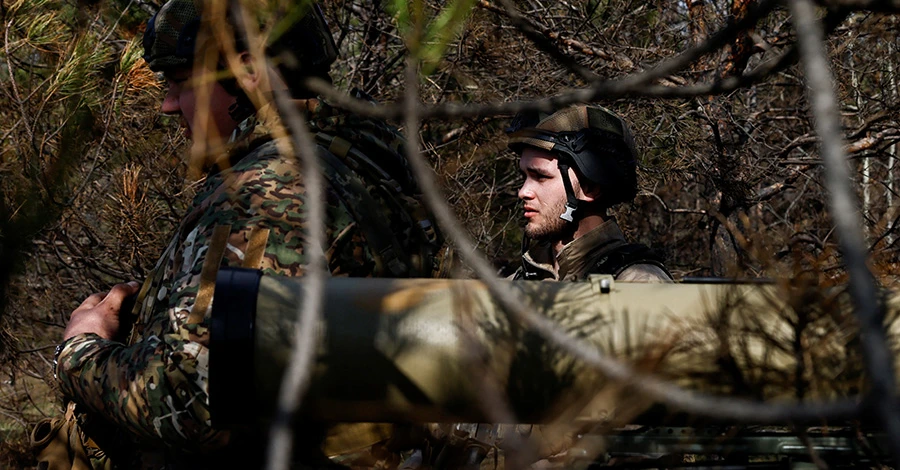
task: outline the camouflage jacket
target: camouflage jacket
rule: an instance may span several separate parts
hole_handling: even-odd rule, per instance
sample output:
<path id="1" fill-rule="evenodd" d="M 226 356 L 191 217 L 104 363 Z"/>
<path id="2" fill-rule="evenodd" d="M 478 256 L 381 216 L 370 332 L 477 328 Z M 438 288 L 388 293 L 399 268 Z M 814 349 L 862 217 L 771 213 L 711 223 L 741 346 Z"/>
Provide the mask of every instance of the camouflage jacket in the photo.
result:
<path id="1" fill-rule="evenodd" d="M 61 389 L 81 407 L 109 422 L 105 427 L 127 431 L 142 450 L 126 452 L 126 458 L 139 460 L 133 463 L 117 462 L 122 467 L 160 468 L 173 459 L 190 462 L 190 454 L 201 455 L 226 446 L 230 434 L 213 429 L 209 423 L 207 369 L 211 303 L 215 277 L 218 266 L 241 266 L 259 268 L 268 274 L 302 276 L 306 259 L 306 192 L 299 161 L 285 152 L 288 138 L 272 139 L 265 119 L 245 125 L 231 153 L 213 166 L 177 232 L 139 294 L 135 324 L 126 343 L 107 340 L 93 334 L 81 334 L 65 341 L 58 359 L 57 373 Z M 357 276 L 424 275 L 385 251 L 399 248 L 378 246 L 368 239 L 406 236 L 406 243 L 418 236 L 440 241 L 419 213 L 418 228 L 390 227 L 389 233 L 376 233 L 363 226 L 368 220 L 360 220 L 360 211 L 375 207 L 384 224 L 404 225 L 401 216 L 390 211 L 400 206 L 384 198 L 409 198 L 403 192 L 414 192 L 411 181 L 402 181 L 403 162 L 381 162 L 388 174 L 373 184 L 362 172 L 351 171 L 335 157 L 358 149 L 402 155 L 402 140 L 395 130 L 382 123 L 340 114 L 314 99 L 298 103 L 306 112 L 322 158 L 334 166 L 326 172 L 326 244 L 318 248 L 324 251 L 332 275 Z M 364 182 L 368 196 L 346 190 L 340 185 Z"/>
<path id="2" fill-rule="evenodd" d="M 513 275 L 513 279 L 544 280 L 583 280 L 588 274 L 613 274 L 617 280 L 632 282 L 671 282 L 672 278 L 659 259 L 646 246 L 627 243 L 622 232 L 614 218 L 610 218 L 599 226 L 564 246 L 556 256 L 556 263 L 559 267 L 554 267 L 553 252 L 550 243 L 540 243 L 531 247 L 522 255 L 522 267 Z M 622 254 L 627 251 L 627 255 L 611 262 L 610 257 Z"/>

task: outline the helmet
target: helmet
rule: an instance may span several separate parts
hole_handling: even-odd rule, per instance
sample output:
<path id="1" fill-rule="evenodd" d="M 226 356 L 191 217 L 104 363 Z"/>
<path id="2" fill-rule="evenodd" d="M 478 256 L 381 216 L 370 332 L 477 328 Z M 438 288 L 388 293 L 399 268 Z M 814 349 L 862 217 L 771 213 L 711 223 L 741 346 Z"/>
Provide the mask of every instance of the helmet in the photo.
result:
<path id="1" fill-rule="evenodd" d="M 594 105 L 575 105 L 549 115 L 536 112 L 525 112 L 517 115 L 507 130 L 509 148 L 519 153 L 527 146 L 550 152 L 557 157 L 571 207 L 562 217 L 568 221 L 577 205 L 569 180 L 567 168 L 574 165 L 580 177 L 603 188 L 601 203 L 608 207 L 633 200 L 637 192 L 636 162 L 637 154 L 634 138 L 626 123 L 616 114 L 602 107 Z"/>
<path id="2" fill-rule="evenodd" d="M 191 65 L 195 52 L 198 33 L 200 29 L 202 9 L 202 0 L 170 0 L 148 21 L 143 38 L 144 58 L 152 70 L 159 71 Z M 273 56 L 287 52 L 293 54 L 291 72 L 309 75 L 327 71 L 330 66 L 337 58 L 337 50 L 330 31 L 318 5 L 313 4 L 310 10 L 295 22 L 268 47 L 267 52 Z M 243 41 L 237 38 L 237 47 L 241 50 Z"/>
<path id="3" fill-rule="evenodd" d="M 153 71 L 161 71 L 186 66 L 191 66 L 196 46 L 196 42 L 200 24 L 200 14 L 193 0 L 170 0 L 148 21 L 143 37 L 144 59 Z"/>

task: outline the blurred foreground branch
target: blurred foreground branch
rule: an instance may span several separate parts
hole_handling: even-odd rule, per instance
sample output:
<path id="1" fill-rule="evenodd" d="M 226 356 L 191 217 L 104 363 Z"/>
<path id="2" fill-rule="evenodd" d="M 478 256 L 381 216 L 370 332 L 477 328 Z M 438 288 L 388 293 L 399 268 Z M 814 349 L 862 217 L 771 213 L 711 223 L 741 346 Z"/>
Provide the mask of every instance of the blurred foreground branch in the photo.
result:
<path id="1" fill-rule="evenodd" d="M 863 225 L 852 187 L 842 138 L 843 134 L 838 107 L 833 88 L 833 80 L 824 46 L 824 34 L 816 19 L 814 6 L 810 0 L 792 0 L 790 6 L 799 42 L 806 78 L 810 88 L 809 92 L 815 126 L 821 142 L 821 152 L 825 165 L 826 187 L 828 191 L 831 214 L 834 219 L 844 264 L 849 274 L 850 292 L 860 324 L 863 351 L 871 385 L 871 399 L 886 432 L 890 437 L 890 446 L 895 462 L 900 464 L 900 412 L 897 408 L 896 383 L 892 357 L 883 324 L 885 308 L 874 278 L 867 265 L 868 251 L 860 229 Z"/>
<path id="2" fill-rule="evenodd" d="M 433 173 L 419 151 L 418 136 L 419 124 L 413 103 L 417 102 L 416 95 L 408 91 L 406 99 L 406 131 L 409 144 L 408 156 L 416 177 L 420 184 L 427 204 L 435 214 L 443 230 L 478 277 L 483 280 L 494 297 L 512 317 L 541 335 L 549 342 L 603 373 L 608 379 L 637 387 L 637 391 L 671 407 L 695 415 L 742 422 L 767 423 L 798 423 L 817 422 L 825 418 L 848 419 L 858 416 L 862 406 L 856 398 L 829 403 L 773 404 L 734 398 L 710 396 L 682 389 L 652 376 L 638 373 L 622 362 L 604 355 L 596 348 L 562 330 L 549 319 L 541 316 L 523 302 L 519 295 L 496 277 L 494 270 L 459 223 L 445 199 L 440 193 Z"/>

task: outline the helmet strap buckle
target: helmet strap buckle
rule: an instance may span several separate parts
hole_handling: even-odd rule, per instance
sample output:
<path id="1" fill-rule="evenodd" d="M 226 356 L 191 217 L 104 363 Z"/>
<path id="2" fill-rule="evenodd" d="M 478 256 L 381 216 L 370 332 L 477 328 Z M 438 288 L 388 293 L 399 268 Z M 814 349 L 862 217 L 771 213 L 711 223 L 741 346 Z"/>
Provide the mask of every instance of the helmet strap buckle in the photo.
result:
<path id="1" fill-rule="evenodd" d="M 568 222 L 574 222 L 574 215 L 576 208 L 571 205 L 568 202 L 565 207 L 565 212 L 559 216 L 560 218 Z"/>
<path id="2" fill-rule="evenodd" d="M 564 213 L 560 214 L 560 218 L 570 223 L 574 223 L 577 216 L 577 211 L 582 201 L 578 200 L 574 194 L 574 190 L 569 177 L 568 171 L 570 167 L 567 163 L 559 161 L 558 168 L 560 172 L 566 194 L 567 200 Z"/>

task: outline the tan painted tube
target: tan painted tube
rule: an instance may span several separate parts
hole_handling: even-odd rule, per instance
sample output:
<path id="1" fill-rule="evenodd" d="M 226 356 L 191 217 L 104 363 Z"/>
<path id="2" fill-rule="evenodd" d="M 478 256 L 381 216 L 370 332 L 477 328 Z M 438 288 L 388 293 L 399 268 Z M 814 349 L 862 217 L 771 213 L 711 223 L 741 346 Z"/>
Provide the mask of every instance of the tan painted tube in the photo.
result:
<path id="1" fill-rule="evenodd" d="M 615 416 L 625 420 L 649 406 L 635 391 L 611 382 L 512 320 L 497 307 L 482 282 L 470 280 L 408 280 L 335 278 L 326 282 L 323 320 L 318 337 L 316 370 L 303 406 L 308 414 L 325 421 L 430 422 L 492 422 L 496 416 L 485 405 L 487 392 L 509 404 L 520 422 L 546 422 L 577 417 L 602 420 Z M 854 395 L 864 382 L 856 328 L 845 294 L 834 289 L 823 291 L 773 285 L 725 284 L 643 284 L 614 282 L 606 275 L 582 283 L 512 282 L 529 304 L 573 335 L 645 372 L 658 374 L 681 386 L 710 393 L 778 400 L 795 400 L 799 397 L 826 399 Z M 254 402 L 262 405 L 252 415 L 266 420 L 276 400 L 278 387 L 292 347 L 292 335 L 302 297 L 302 279 L 262 276 L 259 282 L 256 309 L 252 379 Z M 211 399 L 215 393 L 216 373 L 247 374 L 239 370 L 215 369 L 216 349 L 211 346 Z M 896 329 L 893 312 L 888 322 L 892 330 Z"/>

